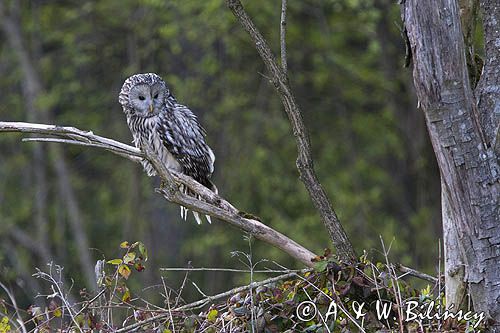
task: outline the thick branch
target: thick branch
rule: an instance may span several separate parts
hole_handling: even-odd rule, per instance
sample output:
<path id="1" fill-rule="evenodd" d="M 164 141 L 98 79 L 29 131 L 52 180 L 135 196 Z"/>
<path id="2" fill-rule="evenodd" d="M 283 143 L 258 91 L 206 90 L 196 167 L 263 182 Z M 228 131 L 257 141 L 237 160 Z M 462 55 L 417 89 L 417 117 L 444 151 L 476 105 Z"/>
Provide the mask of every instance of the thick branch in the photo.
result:
<path id="1" fill-rule="evenodd" d="M 308 267 L 314 266 L 311 260 L 315 254 L 278 232 L 262 223 L 248 214 L 240 211 L 224 199 L 189 177 L 181 174 L 171 172 L 160 162 L 158 158 L 146 150 L 147 157 L 157 170 L 159 175 L 165 180 L 167 187 L 158 190 L 167 200 L 198 212 L 216 217 L 223 221 L 249 233 L 258 239 L 262 240 L 282 250 Z M 49 125 L 17 122 L 0 122 L 0 132 L 20 132 L 53 135 L 64 138 L 63 143 L 69 143 L 82 144 L 105 149 L 135 162 L 139 162 L 144 158 L 144 154 L 137 148 L 106 138 L 96 135 L 89 131 L 83 131 L 73 127 L 65 127 Z M 176 183 L 184 184 L 202 197 L 203 201 L 179 192 Z M 62 142 L 57 137 L 54 142 Z M 43 138 L 44 142 L 51 139 Z"/>
<path id="2" fill-rule="evenodd" d="M 260 286 L 268 285 L 275 282 L 280 281 L 297 276 L 300 273 L 304 274 L 309 270 L 303 270 L 300 272 L 293 272 L 282 275 L 257 282 L 254 282 L 248 285 L 237 287 L 227 291 L 218 294 L 213 296 L 208 296 L 205 298 L 179 307 L 171 310 L 172 312 L 176 312 L 197 309 L 202 307 L 206 305 L 211 302 L 237 294 L 237 293 L 251 289 L 254 289 Z M 122 328 L 116 331 L 116 333 L 123 332 L 129 332 L 142 326 L 162 319 L 167 318 L 171 315 L 167 312 L 130 325 Z"/>
<path id="3" fill-rule="evenodd" d="M 291 124 L 296 141 L 298 150 L 297 167 L 300 174 L 300 178 L 304 184 L 315 207 L 318 211 L 323 222 L 337 251 L 338 256 L 343 260 L 350 261 L 356 258 L 354 250 L 338 218 L 326 193 L 322 187 L 315 174 L 308 132 L 304 124 L 301 111 L 295 99 L 288 81 L 287 76 L 282 67 L 277 64 L 276 59 L 266 41 L 244 9 L 239 0 L 226 0 L 226 4 L 233 13 L 240 23 L 249 34 L 253 41 L 258 52 L 271 75 L 271 82 L 277 90 Z"/>
<path id="4" fill-rule="evenodd" d="M 500 5 L 498 0 L 481 0 L 480 3 L 483 16 L 485 55 L 483 70 L 477 87 L 475 93 L 477 99 L 481 125 L 484 130 L 488 145 L 492 146 L 498 155 L 500 152 L 500 118 L 500 87 L 499 83 L 500 73 L 500 31 L 499 27 L 500 21 Z"/>

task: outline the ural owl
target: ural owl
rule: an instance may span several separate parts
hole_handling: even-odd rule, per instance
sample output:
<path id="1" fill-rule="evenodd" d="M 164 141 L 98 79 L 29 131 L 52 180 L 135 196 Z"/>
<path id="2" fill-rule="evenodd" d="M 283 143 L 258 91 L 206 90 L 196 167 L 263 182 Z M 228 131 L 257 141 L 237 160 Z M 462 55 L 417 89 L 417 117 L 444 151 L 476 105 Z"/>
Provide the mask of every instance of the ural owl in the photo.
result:
<path id="1" fill-rule="evenodd" d="M 153 73 L 134 75 L 125 80 L 119 95 L 119 100 L 127 119 L 127 123 L 133 136 L 133 143 L 139 148 L 144 145 L 154 151 L 167 168 L 190 176 L 203 185 L 215 192 L 218 191 L 210 179 L 214 169 L 214 163 L 215 157 L 211 149 L 205 142 L 205 132 L 199 123 L 195 114 L 187 107 L 178 103 L 161 77 Z M 156 175 L 155 168 L 145 159 L 142 164 L 148 176 Z M 181 207 L 181 217 L 187 219 L 187 211 L 186 207 Z M 197 212 L 192 212 L 199 225 L 201 220 Z M 189 192 L 187 188 L 180 187 L 185 193 Z M 207 220 L 211 222 L 208 215 Z"/>

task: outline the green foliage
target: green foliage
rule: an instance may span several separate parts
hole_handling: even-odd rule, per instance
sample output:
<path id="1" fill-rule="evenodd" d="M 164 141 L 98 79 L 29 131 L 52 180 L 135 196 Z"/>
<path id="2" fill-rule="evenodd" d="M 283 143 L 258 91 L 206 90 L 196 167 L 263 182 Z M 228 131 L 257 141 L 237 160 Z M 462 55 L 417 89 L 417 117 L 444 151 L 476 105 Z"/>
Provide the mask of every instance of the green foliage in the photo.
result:
<path id="1" fill-rule="evenodd" d="M 120 258 L 112 259 L 105 262 L 112 266 L 116 266 L 113 270 L 111 274 L 106 274 L 106 271 L 103 271 L 102 281 L 104 286 L 108 288 L 114 288 L 122 293 L 121 300 L 124 302 L 129 302 L 131 297 L 130 289 L 127 285 L 127 281 L 132 273 L 132 268 L 141 273 L 146 267 L 142 264 L 148 260 L 147 250 L 145 246 L 142 242 L 134 242 L 131 246 L 127 240 L 120 243 L 120 248 L 124 250 L 125 254 Z M 135 252 L 137 248 L 138 253 Z"/>
<path id="2" fill-rule="evenodd" d="M 0 333 L 7 333 L 11 332 L 11 326 L 9 324 L 9 318 L 7 317 L 3 317 L 0 322 Z"/>
<path id="3" fill-rule="evenodd" d="M 161 293 L 162 299 L 155 304 L 147 300 L 144 285 L 132 296 L 128 278 L 120 270 L 126 267 L 131 275 L 131 265 L 137 260 L 145 260 L 145 245 L 141 242 L 122 242 L 120 246 L 124 253 L 120 258 L 108 260 L 104 270 L 96 273 L 105 275 L 99 291 L 89 293 L 81 289 L 79 295 L 73 302 L 67 302 L 67 287 L 59 279 L 62 268 L 51 264 L 46 272 L 38 271 L 36 277 L 50 284 L 42 287 L 50 290 L 48 306 L 43 307 L 31 305 L 25 315 L 0 297 L 1 312 L 0 333 L 16 331 L 21 322 L 39 332 L 51 332 L 57 329 L 70 332 L 76 330 L 114 331 L 118 329 L 161 332 L 221 332 L 230 328 L 230 332 L 346 332 L 361 331 L 360 326 L 365 332 L 410 331 L 421 329 L 427 332 L 481 332 L 485 327 L 484 317 L 438 319 L 438 307 L 444 306 L 444 295 L 439 291 L 440 283 L 417 290 L 409 281 L 395 273 L 393 263 L 370 262 L 365 253 L 356 264 L 348 264 L 338 261 L 329 250 L 314 259 L 318 269 L 297 271 L 282 270 L 285 274 L 265 281 L 253 280 L 250 284 L 209 296 L 202 294 L 196 302 L 188 303 L 183 299 L 184 283 L 176 290 L 162 280 Z M 417 302 L 418 308 L 414 305 L 410 315 L 419 314 L 425 316 L 421 320 L 409 319 L 409 302 Z M 280 272 L 270 270 L 268 274 L 275 274 Z M 17 316 L 16 321 L 8 319 Z"/>
<path id="4" fill-rule="evenodd" d="M 314 251 L 331 246 L 326 232 L 300 180 L 295 165 L 297 151 L 287 118 L 251 41 L 221 0 L 189 1 L 126 0 L 122 1 L 101 1 L 21 3 L 21 14 L 24 42 L 42 79 L 43 93 L 36 102 L 36 107 L 47 110 L 53 123 L 74 126 L 126 142 L 132 141 L 116 96 L 122 83 L 131 73 L 154 71 L 163 76 L 177 98 L 196 111 L 208 133 L 207 139 L 217 155 L 215 181 L 222 195 L 243 211 L 258 216 L 264 222 Z M 439 234 L 439 180 L 421 114 L 416 111 L 409 72 L 401 70 L 404 50 L 395 22 L 399 20 L 399 10 L 391 1 L 309 0 L 289 2 L 287 43 L 290 80 L 310 132 L 316 168 L 320 179 L 357 250 L 365 249 L 377 257 L 380 246 L 379 234 L 387 241 L 396 237 L 390 253 L 394 260 L 432 271 L 436 265 L 437 241 Z M 179 217 L 178 207 L 167 204 L 152 190 L 157 181 L 146 177 L 138 166 L 103 151 L 64 146 L 64 153 L 89 246 L 109 253 L 121 239 L 143 239 L 157 256 L 148 263 L 149 269 L 136 281 L 129 281 L 148 256 L 142 244 L 122 246 L 127 253 L 109 263 L 131 287 L 136 283 L 158 283 L 148 271 L 156 271 L 158 267 L 183 266 L 189 261 L 199 266 L 237 265 L 230 257 L 230 251 L 246 249 L 240 233 L 219 222 L 197 226 L 190 216 L 185 224 Z M 37 165 L 33 157 L 33 143 L 19 144 L 19 136 L 1 134 L 0 139 L 0 194 L 1 280 L 29 282 L 33 267 L 46 265 L 42 258 L 25 246 L 19 246 L 12 232 L 14 227 L 26 231 L 34 244 L 40 244 L 49 250 L 54 261 L 65 266 L 65 275 L 75 278 L 75 286 L 85 286 L 76 239 L 51 155 Z M 17 54 L 2 37 L 0 46 L 0 120 L 27 121 L 23 76 Z M 254 0 L 243 3 L 274 51 L 278 54 L 280 2 Z M 48 245 L 35 224 L 37 190 L 34 185 L 34 172 L 41 164 L 47 179 L 47 206 L 43 213 L 48 221 Z M 280 251 L 257 241 L 252 254 L 257 258 L 273 259 L 288 267 L 298 266 Z M 207 273 L 198 284 L 208 292 L 217 290 L 238 278 L 230 274 L 219 280 Z M 31 290 L 21 295 L 27 305 L 36 291 Z M 183 275 L 169 277 L 181 283 Z M 99 259 L 99 252 L 92 251 L 93 260 Z"/>

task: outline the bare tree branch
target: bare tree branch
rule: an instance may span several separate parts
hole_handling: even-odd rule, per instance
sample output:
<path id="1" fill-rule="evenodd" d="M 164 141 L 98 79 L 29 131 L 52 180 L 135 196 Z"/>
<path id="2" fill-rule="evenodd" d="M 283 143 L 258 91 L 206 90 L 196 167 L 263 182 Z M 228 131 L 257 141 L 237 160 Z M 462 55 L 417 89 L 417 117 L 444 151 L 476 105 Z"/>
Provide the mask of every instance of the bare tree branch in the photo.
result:
<path id="1" fill-rule="evenodd" d="M 287 67 L 288 67 L 287 63 L 286 42 L 286 24 L 287 26 L 286 18 L 287 4 L 287 0 L 282 0 L 281 16 L 280 25 L 280 36 L 281 58 L 281 62 L 282 68 L 284 73 L 287 74 Z"/>
<path id="2" fill-rule="evenodd" d="M 257 288 L 257 287 L 266 285 L 293 277 L 298 276 L 299 272 L 301 274 L 305 273 L 310 270 L 305 269 L 298 272 L 293 272 L 282 275 L 257 282 L 254 282 L 248 285 L 237 287 L 222 293 L 217 294 L 213 296 L 208 296 L 202 299 L 179 307 L 171 310 L 173 312 L 190 310 L 197 309 L 206 305 L 211 302 L 224 298 L 226 298 L 230 296 L 246 290 L 253 289 Z M 170 316 L 170 312 L 167 312 L 130 325 L 122 328 L 116 331 L 116 333 L 125 332 L 129 332 L 142 326 L 149 323 L 162 319 L 166 318 Z"/>
<path id="3" fill-rule="evenodd" d="M 395 267 L 398 271 L 402 272 L 405 275 L 409 275 L 435 284 L 438 282 L 438 278 L 432 276 L 418 271 L 400 264 L 396 264 Z"/>
<path id="4" fill-rule="evenodd" d="M 320 215 L 321 219 L 329 233 L 331 239 L 337 251 L 337 255 L 343 260 L 350 261 L 356 258 L 355 252 L 338 218 L 326 193 L 317 178 L 314 168 L 309 137 L 308 133 L 303 121 L 302 114 L 293 94 L 286 74 L 281 67 L 277 64 L 276 59 L 266 41 L 244 9 L 239 0 L 226 0 L 226 4 L 252 39 L 259 54 L 271 75 L 271 82 L 277 90 L 292 127 L 298 150 L 298 157 L 296 163 L 300 176 L 301 180 L 304 184 L 315 207 Z"/>
<path id="5" fill-rule="evenodd" d="M 82 144 L 105 149 L 118 155 L 129 159 L 135 162 L 139 162 L 148 155 L 147 159 L 153 164 L 166 184 L 165 188 L 157 189 L 168 201 L 181 205 L 195 211 L 215 217 L 249 233 L 258 239 L 262 240 L 282 250 L 308 267 L 314 266 L 311 260 L 316 255 L 287 237 L 262 223 L 250 214 L 240 211 L 224 199 L 190 177 L 177 173 L 169 171 L 154 154 L 149 151 L 147 147 L 143 147 L 145 155 L 137 148 L 106 138 L 96 135 L 91 132 L 79 130 L 73 127 L 65 127 L 49 125 L 17 122 L 0 122 L 0 132 L 17 132 L 53 135 L 58 136 L 54 140 L 58 142 Z M 201 196 L 204 201 L 186 195 L 179 191 L 176 182 L 185 185 Z M 51 138 L 44 138 L 48 142 Z"/>

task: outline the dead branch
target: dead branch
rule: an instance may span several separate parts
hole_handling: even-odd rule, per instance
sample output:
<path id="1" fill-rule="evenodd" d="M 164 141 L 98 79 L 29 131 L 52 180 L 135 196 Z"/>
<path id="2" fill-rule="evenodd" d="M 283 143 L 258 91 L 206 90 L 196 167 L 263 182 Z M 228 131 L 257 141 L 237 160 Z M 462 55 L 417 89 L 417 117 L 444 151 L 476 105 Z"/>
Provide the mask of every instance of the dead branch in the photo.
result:
<path id="1" fill-rule="evenodd" d="M 430 282 L 434 284 L 438 283 L 438 278 L 432 276 L 427 274 L 405 266 L 400 264 L 396 264 L 395 267 L 398 271 L 402 272 L 405 275 L 409 275 L 426 281 Z"/>
<path id="2" fill-rule="evenodd" d="M 214 268 L 198 267 L 200 268 L 188 267 L 184 268 L 180 267 L 173 267 L 171 268 L 160 268 L 160 271 L 172 271 L 193 272 L 206 271 L 223 272 L 246 273 L 251 273 L 249 272 L 258 273 L 283 273 L 300 272 L 300 270 L 273 270 L 269 269 L 257 270 L 240 269 L 222 268 Z"/>
<path id="3" fill-rule="evenodd" d="M 298 272 L 294 272 L 285 274 L 258 282 L 254 282 L 248 285 L 237 287 L 219 294 L 212 296 L 208 296 L 202 299 L 179 307 L 171 310 L 173 312 L 183 311 L 197 309 L 203 307 L 209 303 L 220 299 L 225 298 L 243 291 L 256 288 L 260 286 L 266 285 L 293 277 L 300 276 L 297 274 L 302 274 L 311 270 L 305 269 Z M 116 331 L 116 333 L 127 332 L 152 322 L 169 317 L 171 313 L 165 313 L 149 318 L 146 320 L 139 322 L 133 324 L 122 328 Z"/>
<path id="4" fill-rule="evenodd" d="M 286 42 L 286 27 L 287 23 L 286 18 L 287 4 L 287 0 L 282 0 L 281 16 L 280 29 L 280 37 L 281 59 L 281 65 L 284 73 L 287 74 L 287 70 L 288 66 L 287 63 Z"/>
<path id="5" fill-rule="evenodd" d="M 139 163 L 143 158 L 147 158 L 155 167 L 158 173 L 165 181 L 166 187 L 156 190 L 167 200 L 201 213 L 210 215 L 249 233 L 256 238 L 264 241 L 280 249 L 310 268 L 314 265 L 310 260 L 316 255 L 284 235 L 262 223 L 250 215 L 237 209 L 226 200 L 200 184 L 190 177 L 167 170 L 157 157 L 144 147 L 145 155 L 139 149 L 114 140 L 96 135 L 89 131 L 85 131 L 72 127 L 66 127 L 50 125 L 18 122 L 0 122 L 0 132 L 13 132 L 34 133 L 58 136 L 53 141 L 101 148 Z M 202 197 L 203 201 L 179 192 L 177 184 L 184 184 Z M 42 138 L 41 141 L 49 141 L 53 138 Z"/>
<path id="6" fill-rule="evenodd" d="M 286 73 L 283 68 L 278 65 L 275 57 L 268 44 L 244 9 L 243 6 L 239 0 L 226 0 L 226 4 L 243 27 L 249 34 L 255 44 L 255 47 L 271 75 L 270 80 L 276 89 L 279 95 L 292 127 L 296 141 L 298 152 L 298 156 L 296 163 L 301 179 L 305 186 L 313 203 L 319 214 L 328 232 L 339 257 L 343 260 L 348 261 L 356 260 L 356 255 L 354 249 L 345 232 L 339 220 L 325 191 L 317 178 L 314 168 L 309 137 L 308 132 L 304 124 L 300 108 L 296 101 L 288 80 Z M 282 46 L 284 42 L 282 39 Z"/>

